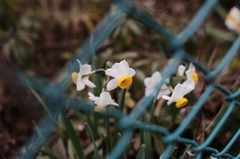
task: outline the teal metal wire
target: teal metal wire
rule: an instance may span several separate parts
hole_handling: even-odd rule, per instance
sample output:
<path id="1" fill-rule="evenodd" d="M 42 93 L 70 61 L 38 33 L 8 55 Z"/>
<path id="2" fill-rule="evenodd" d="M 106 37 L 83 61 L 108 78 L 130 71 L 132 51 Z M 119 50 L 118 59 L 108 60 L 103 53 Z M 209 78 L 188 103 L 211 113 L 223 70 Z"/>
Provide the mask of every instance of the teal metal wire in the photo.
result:
<path id="1" fill-rule="evenodd" d="M 116 110 L 107 111 L 105 115 L 118 119 L 118 126 L 123 129 L 124 133 L 121 139 L 107 157 L 107 159 L 117 159 L 125 149 L 132 137 L 135 130 L 144 130 L 159 134 L 164 137 L 164 141 L 167 145 L 165 152 L 158 158 L 165 159 L 169 158 L 175 143 L 181 143 L 190 144 L 193 151 L 197 154 L 196 159 L 201 159 L 204 151 L 211 152 L 213 157 L 219 158 L 224 157 L 232 159 L 240 159 L 240 154 L 234 157 L 227 152 L 240 136 L 240 128 L 235 134 L 222 151 L 220 151 L 208 146 L 214 139 L 236 106 L 240 106 L 240 102 L 235 99 L 240 96 L 240 89 L 233 93 L 229 90 L 218 84 L 214 83 L 214 80 L 230 62 L 237 53 L 240 45 L 240 37 L 237 38 L 221 62 L 215 70 L 210 71 L 190 57 L 186 53 L 182 46 L 189 40 L 204 21 L 209 14 L 213 9 L 218 0 L 206 0 L 205 2 L 183 31 L 176 36 L 163 26 L 157 22 L 147 13 L 139 8 L 135 7 L 130 1 L 124 0 L 114 0 L 110 10 L 104 18 L 102 22 L 86 41 L 83 46 L 78 49 L 75 55 L 55 80 L 51 82 L 31 76 L 24 72 L 20 72 L 16 78 L 15 84 L 21 87 L 27 88 L 30 86 L 41 93 L 45 97 L 47 105 L 52 106 L 49 107 L 52 117 L 46 116 L 42 120 L 38 126 L 42 133 L 44 138 L 39 139 L 37 133 L 34 133 L 29 139 L 25 146 L 27 150 L 31 149 L 33 151 L 20 152 L 15 158 L 20 158 L 29 159 L 34 158 L 56 125 L 56 120 L 60 106 L 63 110 L 66 102 L 72 108 L 81 110 L 87 112 L 93 112 L 94 107 L 78 100 L 73 99 L 65 94 L 66 89 L 71 85 L 71 73 L 78 69 L 78 65 L 75 59 L 79 59 L 84 63 L 91 60 L 101 46 L 102 42 L 109 37 L 116 27 L 120 25 L 128 16 L 142 23 L 166 39 L 169 43 L 169 51 L 173 53 L 173 62 L 166 67 L 163 72 L 163 79 L 158 85 L 156 89 L 159 90 L 164 83 L 165 79 L 169 78 L 183 60 L 188 62 L 192 62 L 205 76 L 209 82 L 207 88 L 185 119 L 175 131 L 171 133 L 163 127 L 137 121 L 153 100 L 153 96 L 145 97 L 128 116 Z M 210 95 L 215 89 L 219 90 L 226 95 L 225 101 L 228 102 L 228 107 L 225 113 L 206 140 L 200 146 L 196 141 L 180 137 L 202 108 Z M 8 80 L 12 79 L 4 69 L 0 69 L 0 78 L 4 80 Z M 16 81 L 21 81 L 20 83 Z"/>

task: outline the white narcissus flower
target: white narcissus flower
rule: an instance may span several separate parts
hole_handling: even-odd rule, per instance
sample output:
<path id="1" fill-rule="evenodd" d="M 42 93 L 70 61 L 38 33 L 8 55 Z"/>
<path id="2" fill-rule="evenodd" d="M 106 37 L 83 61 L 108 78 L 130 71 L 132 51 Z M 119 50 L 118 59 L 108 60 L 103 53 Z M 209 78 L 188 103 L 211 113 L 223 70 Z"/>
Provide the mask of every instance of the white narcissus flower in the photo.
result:
<path id="1" fill-rule="evenodd" d="M 162 77 L 160 73 L 156 71 L 156 73 L 155 71 L 151 77 L 149 77 L 145 78 L 144 81 L 145 87 L 146 85 L 145 92 L 145 96 L 148 96 L 154 93 L 155 90 L 156 92 L 155 86 L 156 88 L 156 86 L 162 79 Z M 163 84 L 157 96 L 157 100 L 158 99 L 164 95 L 166 95 L 170 94 L 170 90 L 169 89 L 166 85 L 167 84 Z M 166 82 L 168 82 L 167 80 Z"/>
<path id="2" fill-rule="evenodd" d="M 238 33 L 240 33 L 240 12 L 238 8 L 237 7 L 233 7 L 227 15 L 225 22 L 225 24 L 229 29 Z"/>
<path id="3" fill-rule="evenodd" d="M 89 95 L 89 99 L 93 101 L 94 101 L 94 102 L 97 106 L 93 109 L 96 111 L 104 112 L 105 110 L 105 108 L 104 107 L 108 105 L 113 105 L 117 106 L 119 105 L 115 102 L 114 101 L 111 97 L 109 92 L 103 92 L 99 95 L 101 96 L 99 97 L 94 96 L 90 91 L 88 94 Z"/>
<path id="4" fill-rule="evenodd" d="M 136 73 L 134 69 L 130 68 L 129 67 L 128 63 L 124 60 L 119 63 L 116 63 L 110 68 L 105 71 L 106 75 L 113 77 L 115 79 L 110 80 L 107 85 L 107 90 L 110 91 L 118 87 L 118 86 L 122 89 L 126 89 L 128 87 L 132 84 L 132 78 Z"/>
<path id="5" fill-rule="evenodd" d="M 79 73 L 76 72 L 72 73 L 72 79 L 74 84 L 77 85 L 77 90 L 80 91 L 84 89 L 85 88 L 85 84 L 86 85 L 91 88 L 93 88 L 97 86 L 89 80 L 89 76 L 83 77 L 83 75 L 87 75 L 87 74 L 91 73 L 91 65 L 85 64 L 82 65 L 80 61 L 78 60 L 76 61 L 79 63 L 80 69 Z"/>
<path id="6" fill-rule="evenodd" d="M 167 104 L 169 105 L 174 102 L 176 102 L 176 106 L 177 108 L 181 108 L 187 104 L 188 102 L 189 101 L 185 98 L 184 97 L 186 94 L 190 92 L 191 88 L 188 87 L 188 85 L 185 85 L 178 83 L 175 87 L 171 96 L 171 97 L 164 95 L 162 97 L 163 99 L 168 100 Z"/>
<path id="7" fill-rule="evenodd" d="M 195 86 L 198 82 L 198 76 L 196 72 L 195 71 L 195 67 L 191 62 L 187 71 L 186 70 L 186 75 L 187 79 L 188 80 L 184 81 L 182 85 L 184 85 L 187 89 L 188 87 L 189 92 L 193 90 L 195 87 Z M 178 71 L 179 75 L 183 76 L 184 74 L 184 70 L 185 72 L 186 67 L 182 65 L 181 64 L 178 68 Z"/>

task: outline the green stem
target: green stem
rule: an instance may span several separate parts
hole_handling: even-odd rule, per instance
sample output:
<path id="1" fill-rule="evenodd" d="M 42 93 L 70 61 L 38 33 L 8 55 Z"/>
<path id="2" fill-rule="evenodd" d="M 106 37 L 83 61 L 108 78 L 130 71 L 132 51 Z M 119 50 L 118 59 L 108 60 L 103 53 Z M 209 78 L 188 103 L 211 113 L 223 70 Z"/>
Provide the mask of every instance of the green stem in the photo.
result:
<path id="1" fill-rule="evenodd" d="M 140 132 L 140 143 L 143 144 L 144 144 L 144 140 L 143 142 L 144 136 L 143 131 L 145 130 L 141 129 Z M 141 121 L 143 124 L 145 117 L 145 113 L 143 113 L 141 117 Z"/>
<path id="2" fill-rule="evenodd" d="M 123 111 L 125 99 L 126 89 L 123 89 L 121 95 L 120 100 L 118 102 L 119 108 L 122 113 Z M 116 123 L 118 122 L 118 119 L 115 119 L 115 123 L 114 124 L 115 128 L 115 132 L 114 137 L 115 140 L 114 143 L 117 143 L 115 141 L 117 141 L 116 138 L 117 140 L 117 133 L 120 132 L 121 133 L 119 129 L 120 128 L 118 128 Z"/>
<path id="3" fill-rule="evenodd" d="M 173 93 L 173 89 L 174 90 L 170 84 L 171 83 L 165 83 L 171 92 L 172 93 Z"/>
<path id="4" fill-rule="evenodd" d="M 105 72 L 105 70 L 103 69 L 98 69 L 96 70 L 91 72 L 87 74 L 82 75 L 82 78 L 89 76 L 90 76 L 96 73 Z"/>
<path id="5" fill-rule="evenodd" d="M 66 116 L 64 109 L 59 108 L 60 115 L 64 125 L 66 129 L 68 135 L 71 140 L 79 158 L 84 159 L 85 159 L 84 153 L 81 145 L 80 142 L 79 138 L 74 128 L 73 127 L 73 126 L 69 120 Z"/>
<path id="6" fill-rule="evenodd" d="M 149 122 L 152 123 L 153 121 L 153 115 L 156 101 L 156 97 L 153 101 L 150 114 L 150 118 Z"/>
<path id="7" fill-rule="evenodd" d="M 172 86 L 169 85 L 168 87 L 171 92 L 172 94 L 174 90 L 172 87 Z"/>
<path id="8" fill-rule="evenodd" d="M 107 136 L 107 142 L 106 140 L 108 147 L 108 154 L 110 151 L 110 147 L 111 149 L 110 142 L 110 134 L 109 123 L 109 119 L 107 115 L 105 115 L 104 118 L 105 125 Z M 109 109 L 110 108 L 106 107 L 106 113 L 108 114 Z"/>
<path id="9" fill-rule="evenodd" d="M 186 80 L 188 78 L 186 76 L 182 75 L 178 75 L 175 77 Z"/>
<path id="10" fill-rule="evenodd" d="M 125 99 L 126 89 L 123 89 L 122 92 L 120 100 L 118 104 L 119 104 L 119 107 L 121 111 L 122 113 L 123 111 Z"/>

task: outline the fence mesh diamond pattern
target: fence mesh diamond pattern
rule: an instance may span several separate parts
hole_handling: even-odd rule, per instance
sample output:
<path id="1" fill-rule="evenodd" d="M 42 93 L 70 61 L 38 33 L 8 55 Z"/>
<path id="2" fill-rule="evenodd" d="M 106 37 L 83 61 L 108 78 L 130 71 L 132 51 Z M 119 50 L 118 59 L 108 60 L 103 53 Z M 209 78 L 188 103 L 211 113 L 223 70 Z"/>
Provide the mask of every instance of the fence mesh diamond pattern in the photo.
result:
<path id="1" fill-rule="evenodd" d="M 137 7 L 129 1 L 125 0 L 114 0 L 110 10 L 97 28 L 86 41 L 77 51 L 75 55 L 69 63 L 55 79 L 51 82 L 31 76 L 24 72 L 19 72 L 17 77 L 14 78 L 17 86 L 22 87 L 30 88 L 34 90 L 40 91 L 45 98 L 46 102 L 50 105 L 48 116 L 44 117 L 38 126 L 43 135 L 40 139 L 37 133 L 31 136 L 26 144 L 26 153 L 20 153 L 19 158 L 31 159 L 36 155 L 53 129 L 56 125 L 54 119 L 59 114 L 59 109 L 63 108 L 66 104 L 70 107 L 87 112 L 94 112 L 93 108 L 82 101 L 78 101 L 64 94 L 64 91 L 71 85 L 71 73 L 78 68 L 78 64 L 76 63 L 76 59 L 80 59 L 84 63 L 88 62 L 94 56 L 104 40 L 108 38 L 113 31 L 118 26 L 128 17 L 130 17 L 144 24 L 150 29 L 166 39 L 169 43 L 168 49 L 173 55 L 173 61 L 163 70 L 163 79 L 167 79 L 177 68 L 181 61 L 192 62 L 204 75 L 205 79 L 208 83 L 206 90 L 195 104 L 193 108 L 176 130 L 171 133 L 163 127 L 146 123 L 142 123 L 137 120 L 144 112 L 150 104 L 154 97 L 145 97 L 129 115 L 123 115 L 119 110 L 112 110 L 105 114 L 119 120 L 118 125 L 125 132 L 121 139 L 113 149 L 107 158 L 112 159 L 118 158 L 125 149 L 132 137 L 135 130 L 144 130 L 156 133 L 162 136 L 167 146 L 160 158 L 164 159 L 168 158 L 172 151 L 175 143 L 181 143 L 190 144 L 194 152 L 196 152 L 196 158 L 201 159 L 204 151 L 212 152 L 212 156 L 218 158 L 223 157 L 240 159 L 240 154 L 234 157 L 227 152 L 240 136 L 240 130 L 238 130 L 224 149 L 220 151 L 209 146 L 214 139 L 221 128 L 235 107 L 239 107 L 240 103 L 236 99 L 240 94 L 240 89 L 234 93 L 220 85 L 215 83 L 214 80 L 229 63 L 237 53 L 240 45 L 240 37 L 237 38 L 218 66 L 214 70 L 210 71 L 190 57 L 185 52 L 183 46 L 193 35 L 216 5 L 219 0 L 206 0 L 184 30 L 176 36 L 163 26 L 154 20 L 149 14 Z M 194 141 L 186 138 L 180 137 L 202 108 L 210 95 L 216 89 L 226 95 L 225 101 L 229 103 L 228 108 L 211 133 L 201 145 Z M 1 78 L 6 79 L 12 79 L 4 69 L 1 69 L 0 74 Z M 162 80 L 157 86 L 158 90 L 164 84 Z M 18 83 L 16 81 L 22 81 Z"/>

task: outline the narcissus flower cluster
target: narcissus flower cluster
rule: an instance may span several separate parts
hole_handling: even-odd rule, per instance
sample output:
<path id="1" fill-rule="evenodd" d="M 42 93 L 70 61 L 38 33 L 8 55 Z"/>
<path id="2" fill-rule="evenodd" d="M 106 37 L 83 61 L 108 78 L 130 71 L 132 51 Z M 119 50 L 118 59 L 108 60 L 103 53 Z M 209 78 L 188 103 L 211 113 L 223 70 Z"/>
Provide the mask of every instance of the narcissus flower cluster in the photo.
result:
<path id="1" fill-rule="evenodd" d="M 92 71 L 91 65 L 87 64 L 82 64 L 78 59 L 77 61 L 79 64 L 80 69 L 79 73 L 76 72 L 72 73 L 72 78 L 73 82 L 76 86 L 77 90 L 79 91 L 83 90 L 86 86 L 93 88 L 97 86 L 89 80 L 89 77 L 95 73 L 104 72 L 108 76 L 105 87 L 104 87 L 102 92 L 99 97 L 94 95 L 90 92 L 88 93 L 89 99 L 93 101 L 96 105 L 94 110 L 100 112 L 105 112 L 105 107 L 109 105 L 118 106 L 118 104 L 111 98 L 110 92 L 118 87 L 121 89 L 127 89 L 133 82 L 133 77 L 136 73 L 135 69 L 130 68 L 128 63 L 124 60 L 119 63 L 111 64 L 110 68 L 106 69 L 100 69 Z M 181 78 L 181 82 L 177 83 L 174 88 L 169 84 L 169 79 L 165 79 L 163 83 L 164 83 L 158 91 L 157 86 L 163 79 L 161 73 L 157 71 L 153 73 L 153 75 L 144 79 L 144 83 L 146 87 L 145 90 L 145 96 L 154 95 L 158 99 L 162 98 L 168 101 L 167 105 L 173 104 L 171 103 L 176 102 L 176 107 L 181 108 L 185 106 L 189 101 L 184 96 L 194 90 L 195 86 L 198 82 L 198 76 L 194 66 L 191 62 L 187 67 L 183 65 L 179 65 L 177 74 L 175 77 Z"/>
<path id="2" fill-rule="evenodd" d="M 184 96 L 194 90 L 195 86 L 198 82 L 198 76 L 196 72 L 195 73 L 195 69 L 194 64 L 190 63 L 188 69 L 185 66 L 181 65 L 178 68 L 178 73 L 177 77 L 179 77 L 183 79 L 185 79 L 185 81 L 181 83 L 178 83 L 174 88 L 174 89 L 169 85 L 169 81 L 168 79 L 164 81 L 164 83 L 157 94 L 156 100 L 157 99 L 162 98 L 168 101 L 167 104 L 169 105 L 173 103 L 174 102 L 176 102 L 176 106 L 177 108 L 181 108 L 185 106 L 188 102 L 187 98 L 184 98 Z M 153 77 L 149 77 L 144 80 L 144 83 L 146 87 L 145 92 L 145 96 L 153 95 L 156 94 L 156 87 L 158 83 L 162 80 L 161 74 L 159 72 L 155 72 L 152 76 Z M 171 96 L 167 95 L 171 94 Z"/>
<path id="3" fill-rule="evenodd" d="M 106 75 L 113 78 L 109 81 L 108 81 L 106 86 L 106 90 L 103 90 L 99 97 L 95 96 L 90 92 L 88 93 L 89 97 L 89 99 L 93 101 L 96 105 L 94 109 L 96 111 L 100 112 L 104 112 L 107 105 L 111 105 L 118 106 L 118 104 L 112 99 L 110 94 L 109 91 L 111 91 L 118 87 L 122 89 L 125 89 L 129 87 L 132 83 L 133 79 L 132 80 L 133 77 L 136 73 L 134 69 L 130 68 L 128 63 L 124 60 L 119 63 L 115 63 L 112 67 L 106 70 L 101 69 L 93 71 L 91 71 L 91 66 L 87 64 L 82 65 L 80 61 L 78 59 L 77 62 L 79 63 L 80 69 L 79 73 L 76 72 L 72 73 L 72 78 L 73 82 L 76 86 L 78 91 L 82 90 L 87 86 L 91 88 L 93 88 L 97 86 L 89 80 L 89 76 L 93 75 L 95 73 L 100 71 L 104 71 Z"/>

